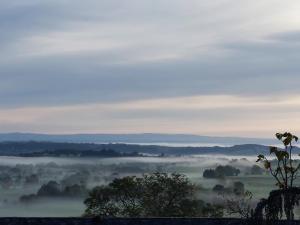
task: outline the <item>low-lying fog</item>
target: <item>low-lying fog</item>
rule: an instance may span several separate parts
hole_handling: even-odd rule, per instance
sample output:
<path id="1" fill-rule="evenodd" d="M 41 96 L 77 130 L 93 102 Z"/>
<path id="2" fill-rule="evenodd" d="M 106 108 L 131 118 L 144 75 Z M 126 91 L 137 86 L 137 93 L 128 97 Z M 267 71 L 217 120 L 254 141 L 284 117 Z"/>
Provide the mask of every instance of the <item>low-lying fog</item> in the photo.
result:
<path id="1" fill-rule="evenodd" d="M 62 158 L 40 157 L 28 158 L 30 157 L 0 157 L 0 216 L 40 216 L 44 217 L 61 216 L 81 216 L 84 211 L 84 206 L 83 202 L 88 192 L 88 190 L 98 185 L 105 184 L 111 181 L 115 178 L 131 175 L 140 175 L 144 173 L 155 172 L 176 172 L 185 174 L 196 184 L 203 188 L 203 195 L 199 195 L 205 200 L 217 197 L 212 193 L 208 194 L 207 190 L 211 190 L 216 184 L 229 185 L 233 182 L 238 180 L 244 183 L 246 189 L 252 191 L 256 199 L 258 199 L 266 195 L 273 186 L 275 182 L 267 175 L 250 175 L 251 168 L 255 163 L 256 157 L 213 155 L 196 155 L 198 156 L 174 157 L 138 157 L 116 158 Z M 229 177 L 225 179 L 206 179 L 202 176 L 204 169 L 214 168 L 219 165 L 231 165 L 241 170 L 240 176 L 234 177 Z"/>

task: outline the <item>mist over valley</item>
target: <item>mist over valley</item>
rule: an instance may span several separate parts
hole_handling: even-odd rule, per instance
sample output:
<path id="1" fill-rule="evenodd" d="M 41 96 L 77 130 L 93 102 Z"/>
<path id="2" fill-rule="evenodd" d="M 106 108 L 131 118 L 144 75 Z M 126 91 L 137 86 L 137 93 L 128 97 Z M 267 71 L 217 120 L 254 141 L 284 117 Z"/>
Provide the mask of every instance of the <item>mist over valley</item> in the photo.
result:
<path id="1" fill-rule="evenodd" d="M 212 147 L 193 147 L 183 146 L 179 147 L 169 146 L 128 144 L 104 144 L 57 142 L 25 141 L 18 142 L 6 141 L 0 143 L 0 216 L 19 216 L 48 217 L 81 216 L 85 207 L 83 203 L 89 192 L 93 187 L 110 184 L 114 179 L 129 176 L 140 177 L 144 174 L 149 174 L 157 172 L 166 173 L 178 173 L 186 175 L 198 188 L 197 196 L 205 201 L 218 203 L 223 201 L 222 196 L 213 191 L 217 185 L 223 186 L 230 196 L 231 190 L 236 182 L 242 182 L 245 189 L 256 193 L 255 201 L 267 194 L 269 189 L 274 183 L 271 176 L 262 170 L 257 173 L 253 172 L 253 167 L 258 165 L 256 161 L 258 153 L 269 151 L 269 147 L 262 145 L 248 144 L 225 147 L 216 146 Z M 225 176 L 208 179 L 203 177 L 204 171 L 227 165 L 232 166 L 240 171 L 238 176 Z"/>

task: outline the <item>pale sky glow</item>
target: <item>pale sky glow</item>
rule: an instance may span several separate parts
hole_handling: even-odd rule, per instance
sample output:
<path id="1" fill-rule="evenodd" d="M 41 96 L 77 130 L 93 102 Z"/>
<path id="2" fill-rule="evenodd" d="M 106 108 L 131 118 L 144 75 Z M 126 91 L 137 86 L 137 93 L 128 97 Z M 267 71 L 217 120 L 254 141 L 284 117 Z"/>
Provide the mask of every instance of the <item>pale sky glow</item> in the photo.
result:
<path id="1" fill-rule="evenodd" d="M 272 137 L 275 132 L 288 130 L 300 133 L 300 63 L 300 1 L 287 1 L 271 0 L 249 1 L 219 0 L 214 1 L 194 0 L 155 0 L 151 1 L 135 0 L 126 1 L 118 0 L 90 0 L 86 1 L 72 0 L 24 0 L 16 1 L 2 0 L 0 4 L 0 100 L 0 132 L 87 133 L 139 133 L 144 132 L 177 133 L 228 136 Z"/>
<path id="2" fill-rule="evenodd" d="M 298 131 L 297 125 L 300 121 L 297 117 L 300 107 L 300 96 L 290 96 L 286 99 L 258 98 L 246 98 L 231 96 L 194 96 L 192 97 L 185 97 L 113 103 L 97 104 L 86 104 L 52 107 L 26 107 L 0 110 L 0 121 L 3 127 L 7 127 L 14 126 L 19 131 L 27 132 L 27 126 L 31 126 L 31 131 L 38 132 L 57 133 L 56 129 L 60 128 L 62 133 L 71 133 L 67 128 L 71 127 L 73 132 L 99 132 L 99 126 L 102 132 L 106 131 L 108 133 L 129 132 L 134 133 L 138 127 L 140 132 L 162 132 L 175 133 L 197 133 L 199 129 L 205 129 L 206 134 L 215 135 L 235 135 L 237 131 L 242 136 L 250 135 L 248 133 L 263 134 L 267 131 L 271 133 L 278 125 L 283 129 Z M 216 131 L 215 127 L 220 127 Z"/>

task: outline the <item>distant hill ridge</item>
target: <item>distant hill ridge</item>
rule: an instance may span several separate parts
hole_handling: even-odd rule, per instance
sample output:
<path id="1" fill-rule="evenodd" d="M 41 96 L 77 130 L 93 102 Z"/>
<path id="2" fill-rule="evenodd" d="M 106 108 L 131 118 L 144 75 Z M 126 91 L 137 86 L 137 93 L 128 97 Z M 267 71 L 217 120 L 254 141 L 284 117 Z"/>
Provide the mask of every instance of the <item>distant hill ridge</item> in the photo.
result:
<path id="1" fill-rule="evenodd" d="M 154 133 L 132 134 L 50 134 L 28 133 L 0 133 L 0 142 L 7 141 L 42 141 L 61 142 L 84 143 L 185 143 L 189 144 L 198 143 L 206 143 L 220 145 L 250 144 L 258 144 L 267 145 L 276 143 L 276 140 L 270 139 L 253 138 L 235 137 L 216 137 L 195 135 L 185 134 L 164 134 Z"/>
<path id="2" fill-rule="evenodd" d="M 62 152 L 67 152 L 71 155 L 73 150 L 75 154 L 81 152 L 80 154 L 84 154 L 84 150 L 85 151 L 95 154 L 94 150 L 95 151 L 111 150 L 115 152 L 124 154 L 141 153 L 145 154 L 166 155 L 187 155 L 210 154 L 235 155 L 248 155 L 269 154 L 269 148 L 268 146 L 252 144 L 238 145 L 233 146 L 229 147 L 221 147 L 217 146 L 213 147 L 173 147 L 154 145 L 118 144 L 99 144 L 77 143 L 69 143 L 47 142 L 39 142 L 31 141 L 29 142 L 0 142 L 0 155 L 5 156 L 20 156 L 32 153 L 40 153 L 36 155 L 43 155 L 42 152 L 49 154 L 49 151 L 56 151 L 57 156 L 60 150 Z M 295 147 L 294 153 L 300 153 L 300 149 L 297 147 Z M 33 156 L 36 154 L 32 154 Z"/>

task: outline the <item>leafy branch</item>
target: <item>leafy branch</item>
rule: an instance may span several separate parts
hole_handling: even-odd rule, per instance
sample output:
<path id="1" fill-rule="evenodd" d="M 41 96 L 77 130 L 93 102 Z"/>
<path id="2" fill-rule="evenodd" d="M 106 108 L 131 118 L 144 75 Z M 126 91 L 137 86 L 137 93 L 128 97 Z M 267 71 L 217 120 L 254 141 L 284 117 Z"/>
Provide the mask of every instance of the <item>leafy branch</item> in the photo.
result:
<path id="1" fill-rule="evenodd" d="M 273 166 L 270 160 L 264 155 L 258 155 L 257 162 L 263 162 L 265 169 L 269 170 L 270 174 L 275 178 L 277 182 L 276 185 L 281 189 L 285 190 L 289 188 L 293 187 L 294 182 L 297 177 L 297 174 L 300 167 L 300 163 L 296 166 L 294 161 L 292 157 L 292 151 L 294 147 L 293 144 L 294 142 L 298 142 L 298 137 L 288 132 L 283 133 L 276 133 L 276 138 L 282 142 L 284 146 L 284 150 L 277 147 L 271 146 L 270 149 L 270 155 L 275 155 L 277 163 Z"/>

